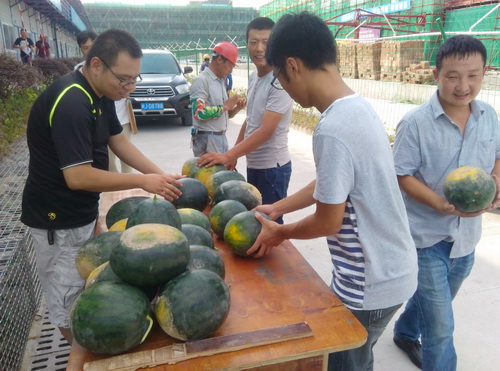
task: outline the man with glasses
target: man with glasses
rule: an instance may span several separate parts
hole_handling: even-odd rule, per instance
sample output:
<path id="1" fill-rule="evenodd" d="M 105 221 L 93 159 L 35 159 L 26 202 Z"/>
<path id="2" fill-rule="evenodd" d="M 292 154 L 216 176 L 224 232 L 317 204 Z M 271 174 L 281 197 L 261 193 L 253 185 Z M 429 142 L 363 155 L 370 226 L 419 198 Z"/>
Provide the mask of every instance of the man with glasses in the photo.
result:
<path id="1" fill-rule="evenodd" d="M 82 68 L 60 78 L 45 90 L 34 103 L 28 122 L 27 137 L 30 154 L 29 173 L 23 194 L 21 221 L 29 226 L 35 247 L 38 273 L 49 313 L 49 320 L 60 329 L 64 337 L 71 343 L 72 336 L 69 326 L 69 313 L 72 303 L 83 289 L 84 283 L 76 271 L 75 257 L 82 244 L 93 236 L 98 214 L 99 192 L 140 188 L 170 200 L 176 199 L 181 193 L 176 186 L 181 186 L 179 174 L 167 174 L 142 154 L 122 133 L 122 128 L 116 116 L 114 101 L 124 98 L 135 89 L 135 84 L 139 80 L 142 52 L 138 42 L 127 32 L 119 30 L 110 30 L 101 34 L 95 41 Z M 121 159 L 142 174 L 125 174 L 108 172 L 108 145 Z"/>
<path id="2" fill-rule="evenodd" d="M 247 45 L 249 57 L 258 69 L 251 74 L 248 87 L 246 117 L 239 134 L 235 146 L 225 153 L 206 153 L 199 159 L 198 166 L 211 166 L 218 163 L 224 164 L 234 170 L 238 158 L 246 154 L 247 166 L 247 181 L 257 187 L 261 193 L 264 204 L 271 204 L 287 196 L 287 191 L 291 175 L 291 162 L 288 147 L 288 134 L 294 100 L 276 82 L 272 69 L 266 62 L 266 48 L 274 23 L 271 19 L 264 17 L 258 17 L 250 22 L 247 27 Z M 278 217 L 277 222 L 282 223 L 282 218 Z"/>
<path id="3" fill-rule="evenodd" d="M 238 50 L 234 44 L 226 41 L 221 41 L 214 47 L 212 58 L 208 67 L 197 76 L 190 89 L 190 95 L 193 113 L 192 146 L 194 156 L 200 156 L 207 152 L 215 152 L 219 153 L 228 151 L 228 143 L 225 135 L 229 119 L 235 116 L 245 105 L 245 99 L 236 94 L 228 98 L 226 88 L 226 78 L 232 71 L 236 64 L 238 54 Z"/>
<path id="4" fill-rule="evenodd" d="M 281 215 L 313 205 L 315 209 L 310 215 L 295 223 L 281 225 L 257 215 L 263 228 L 254 245 L 248 252 L 258 258 L 270 252 L 285 239 L 309 239 L 325 236 L 333 264 L 331 289 L 366 329 L 368 334 L 366 343 L 360 348 L 329 354 L 328 370 L 356 371 L 373 369 L 373 347 L 398 308 L 414 293 L 417 285 L 417 258 L 402 197 L 397 182 L 391 148 L 382 123 L 368 101 L 351 90 L 342 79 L 335 64 L 336 52 L 333 36 L 327 25 L 317 16 L 305 12 L 297 15 L 285 14 L 276 24 L 268 41 L 266 57 L 282 87 L 303 107 L 315 107 L 322 113 L 312 138 L 316 175 L 316 179 L 295 194 L 269 205 L 256 207 L 274 219 Z"/>

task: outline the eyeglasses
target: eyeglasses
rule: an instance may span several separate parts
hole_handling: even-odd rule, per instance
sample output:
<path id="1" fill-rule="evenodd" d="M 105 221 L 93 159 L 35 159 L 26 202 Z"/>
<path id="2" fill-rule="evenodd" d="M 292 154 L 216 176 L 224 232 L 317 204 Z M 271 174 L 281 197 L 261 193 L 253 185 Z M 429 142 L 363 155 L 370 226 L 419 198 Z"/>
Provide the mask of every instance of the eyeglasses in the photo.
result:
<path id="1" fill-rule="evenodd" d="M 115 74 L 109 66 L 104 60 L 101 60 L 104 65 L 113 75 L 120 83 L 118 84 L 122 87 L 126 87 L 137 84 L 137 83 L 142 81 L 142 77 L 139 75 L 131 80 L 127 80 L 120 77 Z"/>
<path id="2" fill-rule="evenodd" d="M 283 88 L 280 83 L 278 79 L 277 79 L 281 71 L 284 66 L 284 63 L 278 70 L 277 74 L 274 77 L 270 84 L 271 84 L 272 87 L 278 90 L 283 90 Z"/>

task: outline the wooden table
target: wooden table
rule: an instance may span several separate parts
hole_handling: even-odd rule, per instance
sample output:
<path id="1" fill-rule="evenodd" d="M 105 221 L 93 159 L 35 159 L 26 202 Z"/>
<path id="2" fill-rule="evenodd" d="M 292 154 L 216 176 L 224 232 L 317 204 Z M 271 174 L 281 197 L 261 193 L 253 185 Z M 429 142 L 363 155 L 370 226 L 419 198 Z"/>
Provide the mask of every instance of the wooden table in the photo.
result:
<path id="1" fill-rule="evenodd" d="M 262 259 L 256 259 L 240 257 L 231 253 L 222 240 L 216 239 L 216 246 L 225 263 L 226 271 L 226 282 L 230 288 L 231 298 L 231 307 L 227 319 L 214 336 L 229 335 L 306 321 L 313 332 L 313 336 L 284 342 L 188 360 L 171 365 L 164 365 L 147 369 L 158 371 L 181 371 L 236 370 L 252 369 L 261 371 L 294 370 L 326 370 L 328 353 L 359 347 L 366 341 L 366 331 L 350 312 L 333 293 L 292 244 L 288 241 L 273 250 L 272 254 Z M 83 363 L 106 357 L 94 354 L 75 343 L 71 350 L 67 371 L 83 371 Z M 179 342 L 166 334 L 156 325 L 152 332 L 144 343 L 135 348 L 131 352 L 153 349 Z M 104 194 L 100 210 L 105 211 L 114 202 L 123 197 L 139 193 L 115 192 Z"/>

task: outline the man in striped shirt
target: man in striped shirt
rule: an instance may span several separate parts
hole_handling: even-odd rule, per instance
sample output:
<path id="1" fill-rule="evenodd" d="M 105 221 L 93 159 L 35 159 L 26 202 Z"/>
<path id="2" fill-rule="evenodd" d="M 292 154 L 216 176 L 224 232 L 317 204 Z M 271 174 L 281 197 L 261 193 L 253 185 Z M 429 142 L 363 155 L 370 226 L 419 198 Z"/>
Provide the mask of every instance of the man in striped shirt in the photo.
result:
<path id="1" fill-rule="evenodd" d="M 297 15 L 285 15 L 277 22 L 269 39 L 266 54 L 267 61 L 273 68 L 275 78 L 270 85 L 284 88 L 292 98 L 304 107 L 315 106 L 322 114 L 313 134 L 313 149 L 317 178 L 297 193 L 274 203 L 256 208 L 275 219 L 282 215 L 315 204 L 314 213 L 295 223 L 281 225 L 257 215 L 264 228 L 249 253 L 261 258 L 286 239 L 307 239 L 326 236 L 333 264 L 331 288 L 366 329 L 369 337 L 361 348 L 329 354 L 329 370 L 372 370 L 374 361 L 372 349 L 393 315 L 415 291 L 417 282 L 417 263 L 415 247 L 411 237 L 406 212 L 397 181 L 390 144 L 380 119 L 366 100 L 354 92 L 344 83 L 335 65 L 336 53 L 332 34 L 323 21 L 310 13 L 305 12 Z"/>

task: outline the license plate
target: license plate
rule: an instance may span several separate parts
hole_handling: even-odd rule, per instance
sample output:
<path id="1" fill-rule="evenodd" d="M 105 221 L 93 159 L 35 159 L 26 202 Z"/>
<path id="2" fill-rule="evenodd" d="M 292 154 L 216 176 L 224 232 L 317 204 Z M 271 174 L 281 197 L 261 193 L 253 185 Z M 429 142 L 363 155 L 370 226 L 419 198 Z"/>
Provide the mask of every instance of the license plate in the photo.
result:
<path id="1" fill-rule="evenodd" d="M 148 102 L 144 102 L 142 103 L 141 104 L 141 110 L 163 110 L 164 108 L 164 104 L 155 102 L 156 103 Z"/>

